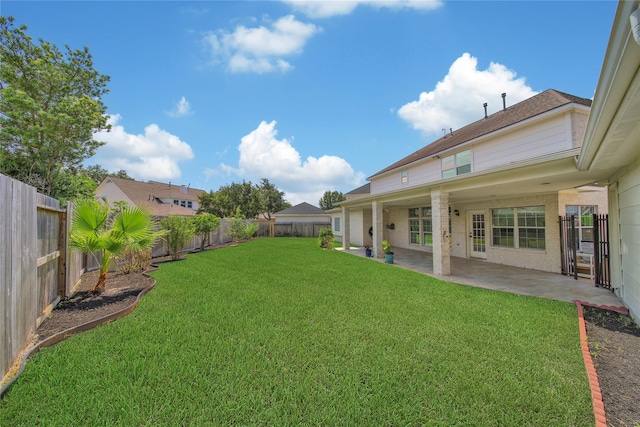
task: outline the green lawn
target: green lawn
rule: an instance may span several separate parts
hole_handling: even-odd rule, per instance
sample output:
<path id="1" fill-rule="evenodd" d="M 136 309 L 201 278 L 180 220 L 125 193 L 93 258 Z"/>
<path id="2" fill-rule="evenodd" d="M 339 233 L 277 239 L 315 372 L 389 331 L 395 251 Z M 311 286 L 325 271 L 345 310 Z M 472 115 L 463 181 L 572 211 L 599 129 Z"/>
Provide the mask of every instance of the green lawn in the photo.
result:
<path id="1" fill-rule="evenodd" d="M 36 354 L 0 404 L 0 426 L 28 425 L 149 426 L 170 425 L 273 425 L 586 426 L 594 424 L 588 382 L 580 351 L 576 307 L 570 304 L 455 285 L 369 259 L 317 248 L 317 239 L 259 239 L 233 247 L 191 255 L 184 261 L 165 264 L 154 274 L 157 284 L 130 316 L 78 336 Z"/>

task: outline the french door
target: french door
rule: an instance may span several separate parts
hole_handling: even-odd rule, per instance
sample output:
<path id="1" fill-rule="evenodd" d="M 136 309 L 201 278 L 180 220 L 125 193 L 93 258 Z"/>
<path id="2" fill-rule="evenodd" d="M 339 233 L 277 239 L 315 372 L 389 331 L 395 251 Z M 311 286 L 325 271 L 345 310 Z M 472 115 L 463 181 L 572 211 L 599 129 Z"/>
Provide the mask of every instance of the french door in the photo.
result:
<path id="1" fill-rule="evenodd" d="M 481 258 L 486 259 L 486 239 L 485 216 L 485 211 L 468 211 L 469 239 L 470 256 L 476 258 Z"/>

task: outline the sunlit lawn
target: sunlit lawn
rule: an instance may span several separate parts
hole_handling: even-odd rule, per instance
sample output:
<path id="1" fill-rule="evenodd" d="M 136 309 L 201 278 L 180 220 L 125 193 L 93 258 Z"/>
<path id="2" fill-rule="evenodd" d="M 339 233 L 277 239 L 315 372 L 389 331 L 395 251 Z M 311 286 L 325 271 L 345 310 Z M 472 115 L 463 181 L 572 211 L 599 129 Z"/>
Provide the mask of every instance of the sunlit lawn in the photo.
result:
<path id="1" fill-rule="evenodd" d="M 594 424 L 587 378 L 580 352 L 576 308 L 570 304 L 455 285 L 372 260 L 318 248 L 315 239 L 259 239 L 233 247 L 191 255 L 184 261 L 169 263 L 153 274 L 158 283 L 130 316 L 38 352 L 0 404 L 0 426 L 27 425 L 123 425 L 420 425 L 585 426 Z"/>

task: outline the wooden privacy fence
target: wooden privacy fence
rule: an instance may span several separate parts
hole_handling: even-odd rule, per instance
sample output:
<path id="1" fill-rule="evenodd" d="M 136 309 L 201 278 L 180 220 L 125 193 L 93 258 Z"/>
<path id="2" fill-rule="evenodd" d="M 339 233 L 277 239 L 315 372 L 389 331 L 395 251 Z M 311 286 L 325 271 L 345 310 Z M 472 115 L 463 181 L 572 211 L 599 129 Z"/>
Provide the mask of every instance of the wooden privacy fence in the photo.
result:
<path id="1" fill-rule="evenodd" d="M 64 211 L 57 200 L 37 193 L 35 188 L 0 174 L 0 268 L 0 365 L 4 376 L 19 353 L 27 343 L 30 333 L 35 330 L 57 303 L 68 295 L 82 274 L 82 254 L 67 252 L 67 237 L 70 226 L 71 203 Z"/>
<path id="2" fill-rule="evenodd" d="M 331 228 L 331 223 L 299 222 L 279 223 L 259 222 L 259 228 L 258 235 L 262 237 L 270 236 L 277 237 L 319 237 L 319 231 L 324 228 Z"/>

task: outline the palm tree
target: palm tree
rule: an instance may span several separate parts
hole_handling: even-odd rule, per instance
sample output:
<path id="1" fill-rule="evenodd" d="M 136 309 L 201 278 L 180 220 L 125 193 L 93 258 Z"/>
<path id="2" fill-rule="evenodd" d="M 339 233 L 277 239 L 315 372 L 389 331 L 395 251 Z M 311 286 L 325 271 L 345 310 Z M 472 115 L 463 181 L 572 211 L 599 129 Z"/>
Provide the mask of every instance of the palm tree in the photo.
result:
<path id="1" fill-rule="evenodd" d="M 151 217 L 147 212 L 136 206 L 123 208 L 111 216 L 109 206 L 90 199 L 79 201 L 75 207 L 72 222 L 72 228 L 69 239 L 70 247 L 92 255 L 100 265 L 100 273 L 98 281 L 92 290 L 93 293 L 99 293 L 104 290 L 106 283 L 106 275 L 112 255 L 117 255 L 126 248 L 137 250 L 145 250 L 151 248 L 156 238 L 161 236 L 163 232 L 155 232 Z M 102 256 L 98 261 L 97 253 Z"/>

